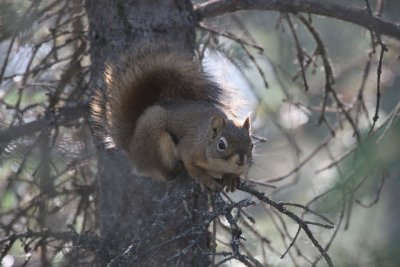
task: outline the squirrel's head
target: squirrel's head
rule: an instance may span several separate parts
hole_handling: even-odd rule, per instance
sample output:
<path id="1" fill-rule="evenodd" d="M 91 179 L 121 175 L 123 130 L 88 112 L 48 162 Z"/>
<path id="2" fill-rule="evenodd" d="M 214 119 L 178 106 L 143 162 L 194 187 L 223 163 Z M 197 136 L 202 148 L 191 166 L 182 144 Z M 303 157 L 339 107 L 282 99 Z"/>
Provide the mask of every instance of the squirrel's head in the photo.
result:
<path id="1" fill-rule="evenodd" d="M 213 175 L 221 175 L 227 173 L 231 173 L 239 175 L 243 174 L 247 170 L 252 157 L 252 151 L 253 145 L 250 136 L 250 121 L 248 117 L 243 123 L 237 123 L 227 119 L 221 114 L 217 114 L 212 117 L 209 132 L 209 143 L 206 149 L 206 154 L 208 165 L 208 169 L 213 172 Z"/>

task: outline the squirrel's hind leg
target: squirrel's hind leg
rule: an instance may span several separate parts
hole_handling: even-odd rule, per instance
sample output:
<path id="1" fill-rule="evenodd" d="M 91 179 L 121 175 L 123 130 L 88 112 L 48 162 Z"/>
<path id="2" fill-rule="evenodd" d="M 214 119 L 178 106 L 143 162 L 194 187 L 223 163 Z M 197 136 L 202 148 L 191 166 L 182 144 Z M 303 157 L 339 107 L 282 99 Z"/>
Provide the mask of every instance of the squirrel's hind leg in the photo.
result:
<path id="1" fill-rule="evenodd" d="M 178 177 L 179 174 L 184 170 L 184 166 L 182 162 L 183 161 L 176 161 L 176 163 L 173 169 L 171 169 L 163 168 L 161 171 L 163 177 L 167 180 L 172 180 Z"/>
<path id="2" fill-rule="evenodd" d="M 163 174 L 165 174 L 167 181 L 175 178 L 183 168 L 183 163 L 179 164 L 180 160 L 179 159 L 179 153 L 176 145 L 170 133 L 165 130 L 160 134 L 159 143 L 159 153 L 162 164 L 164 170 L 161 170 Z"/>

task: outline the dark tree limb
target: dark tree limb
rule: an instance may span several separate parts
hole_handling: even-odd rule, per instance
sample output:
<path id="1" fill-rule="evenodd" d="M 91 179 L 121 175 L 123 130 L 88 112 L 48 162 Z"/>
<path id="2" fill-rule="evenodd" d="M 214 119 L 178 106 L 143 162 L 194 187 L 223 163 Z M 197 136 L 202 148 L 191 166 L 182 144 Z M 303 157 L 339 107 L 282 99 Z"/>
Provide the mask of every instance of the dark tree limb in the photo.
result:
<path id="1" fill-rule="evenodd" d="M 78 119 L 87 115 L 88 111 L 88 105 L 84 104 L 74 107 L 68 107 L 60 108 L 54 119 L 51 123 L 48 118 L 44 118 L 33 121 L 22 125 L 11 127 L 4 131 L 0 132 L 0 144 L 8 143 L 13 140 L 21 137 L 27 135 L 33 134 L 34 132 L 42 130 L 45 127 L 52 123 L 59 125 L 64 125 L 72 122 Z"/>
<path id="2" fill-rule="evenodd" d="M 62 231 L 53 231 L 48 229 L 41 231 L 37 231 L 37 232 L 29 230 L 25 232 L 15 233 L 0 239 L 0 248 L 3 248 L 0 252 L 0 263 L 3 258 L 9 251 L 13 245 L 17 240 L 22 240 L 31 239 L 60 241 L 69 242 L 73 242 L 74 245 L 86 248 L 86 249 L 94 251 L 99 243 L 100 239 L 95 235 L 89 232 L 80 234 L 77 233 L 73 230 L 61 232 Z"/>
<path id="3" fill-rule="evenodd" d="M 276 11 L 286 13 L 297 13 L 301 12 L 324 16 L 333 18 L 349 22 L 371 30 L 375 30 L 382 34 L 398 39 L 400 39 L 400 26 L 385 20 L 379 17 L 372 16 L 366 11 L 362 9 L 354 8 L 313 0 L 282 0 L 278 1 L 272 0 L 254 0 L 250 1 L 242 0 L 218 0 L 216 1 L 209 1 L 195 6 L 195 11 L 200 18 L 200 19 L 204 18 L 217 16 L 232 12 L 244 10 L 265 10 Z"/>

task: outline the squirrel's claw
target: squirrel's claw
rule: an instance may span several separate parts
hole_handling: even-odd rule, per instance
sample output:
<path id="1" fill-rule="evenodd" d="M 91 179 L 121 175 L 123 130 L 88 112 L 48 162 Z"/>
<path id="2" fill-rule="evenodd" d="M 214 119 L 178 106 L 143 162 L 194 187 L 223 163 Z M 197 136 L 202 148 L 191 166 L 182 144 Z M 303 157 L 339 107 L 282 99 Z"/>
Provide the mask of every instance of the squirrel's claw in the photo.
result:
<path id="1" fill-rule="evenodd" d="M 226 185 L 226 192 L 234 192 L 236 189 L 240 181 L 240 177 L 234 174 L 224 174 L 222 178 L 222 187 L 225 187 Z"/>
<path id="2" fill-rule="evenodd" d="M 224 174 L 221 180 L 215 180 L 214 178 L 210 177 L 200 177 L 196 178 L 196 180 L 199 184 L 202 192 L 204 193 L 205 191 L 205 187 L 209 188 L 212 192 L 217 192 L 221 191 L 225 187 L 226 192 L 234 192 L 237 188 L 237 187 L 240 182 L 240 177 L 234 174 Z"/>
<path id="3" fill-rule="evenodd" d="M 224 187 L 212 178 L 211 179 L 206 185 L 211 190 L 214 192 L 218 192 L 222 190 L 223 188 Z"/>
<path id="4" fill-rule="evenodd" d="M 205 187 L 204 183 L 197 181 L 200 186 L 201 192 L 204 193 L 205 191 Z"/>
<path id="5" fill-rule="evenodd" d="M 218 183 L 218 182 L 211 177 L 205 176 L 201 176 L 203 177 L 197 177 L 196 180 L 199 184 L 202 192 L 204 193 L 205 191 L 205 187 L 209 188 L 211 191 L 216 192 L 220 191 L 223 189 L 223 185 Z"/>

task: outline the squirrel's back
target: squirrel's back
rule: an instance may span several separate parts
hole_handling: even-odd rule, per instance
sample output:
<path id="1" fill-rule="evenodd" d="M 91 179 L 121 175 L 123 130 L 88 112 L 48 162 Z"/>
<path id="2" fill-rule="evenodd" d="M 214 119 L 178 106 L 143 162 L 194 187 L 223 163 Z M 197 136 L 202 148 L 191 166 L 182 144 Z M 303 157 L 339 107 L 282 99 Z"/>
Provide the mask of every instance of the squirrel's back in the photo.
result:
<path id="1" fill-rule="evenodd" d="M 129 143 L 136 125 L 137 120 L 146 108 L 158 103 L 163 103 L 185 101 L 205 101 L 222 107 L 222 98 L 223 90 L 204 73 L 199 62 L 194 60 L 192 56 L 178 50 L 163 46 L 151 46 L 138 49 L 137 52 L 125 55 L 120 64 L 107 64 L 104 77 L 106 84 L 106 92 L 101 96 L 97 96 L 91 107 L 95 114 L 98 110 L 105 109 L 108 127 L 111 131 L 111 135 L 116 145 L 123 147 L 127 147 Z M 104 116 L 100 116 L 94 117 L 98 120 L 104 120 Z"/>

